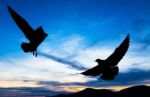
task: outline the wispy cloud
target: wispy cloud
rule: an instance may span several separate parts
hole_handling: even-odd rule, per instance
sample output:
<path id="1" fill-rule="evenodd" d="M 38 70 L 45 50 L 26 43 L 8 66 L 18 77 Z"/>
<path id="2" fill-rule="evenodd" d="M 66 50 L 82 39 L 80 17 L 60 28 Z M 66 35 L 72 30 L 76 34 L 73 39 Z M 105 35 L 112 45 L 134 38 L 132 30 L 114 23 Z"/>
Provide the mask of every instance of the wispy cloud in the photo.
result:
<path id="1" fill-rule="evenodd" d="M 81 66 L 83 65 L 79 63 L 74 61 L 68 61 L 62 58 L 57 57 L 57 56 L 52 55 L 45 53 L 39 52 L 37 53 L 41 56 L 43 56 L 52 60 L 56 61 L 65 65 L 68 65 L 68 67 L 73 67 L 74 69 L 83 70 L 88 69 L 86 68 L 83 66 Z"/>
<path id="2" fill-rule="evenodd" d="M 139 85 L 143 84 L 150 85 L 150 77 L 149 75 L 150 71 L 138 70 L 133 70 L 127 73 L 120 73 L 117 78 L 113 81 L 106 81 L 100 80 L 98 77 L 98 80 L 92 80 L 84 83 L 78 82 L 61 83 L 52 81 L 42 81 L 36 82 L 40 85 L 42 85 L 48 87 L 52 85 L 56 86 L 57 87 L 63 88 L 67 87 L 67 86 L 71 88 L 72 87 L 76 88 L 77 89 L 82 89 L 91 87 L 94 88 L 105 88 L 103 87 L 107 88 L 120 86 L 121 87 L 126 86 L 126 87 L 128 86 Z M 68 90 L 69 92 L 69 89 Z M 71 89 L 70 90 L 71 92 Z"/>
<path id="3" fill-rule="evenodd" d="M 96 78 L 86 77 L 80 74 L 79 73 L 89 68 L 93 67 L 98 64 L 93 61 L 98 58 L 105 59 L 112 53 L 122 40 L 119 40 L 118 44 L 116 43 L 111 42 L 112 44 L 108 43 L 108 44 L 101 45 L 98 43 L 90 47 L 86 46 L 86 41 L 81 37 L 79 35 L 74 37 L 72 36 L 68 38 L 62 40 L 63 42 L 59 45 L 54 45 L 53 47 L 51 43 L 49 47 L 49 40 L 48 43 L 42 44 L 47 46 L 45 46 L 39 50 L 39 54 L 37 58 L 33 57 L 32 54 L 27 54 L 27 56 L 26 57 L 18 58 L 16 59 L 12 57 L 6 58 L 1 59 L 0 64 L 1 69 L 0 67 L 1 74 L 0 79 L 3 80 L 12 80 L 21 81 L 28 80 L 42 86 L 52 89 L 52 88 L 57 90 L 60 86 L 62 90 L 67 86 L 72 86 L 70 85 L 76 86 L 89 87 L 87 86 L 95 87 L 96 85 L 100 87 L 103 86 L 107 85 L 112 86 L 116 85 L 121 85 L 123 79 L 126 77 L 129 83 L 126 82 L 126 86 L 132 83 L 133 81 L 129 75 L 135 75 L 142 74 L 140 75 L 144 77 L 137 77 L 136 81 L 139 82 L 145 83 L 149 83 L 149 81 L 145 81 L 149 79 L 148 75 L 147 77 L 142 75 L 148 74 L 150 70 L 149 61 L 149 55 L 145 54 L 145 55 L 141 54 L 141 52 L 137 52 L 137 50 L 134 51 L 135 48 L 131 46 L 129 50 L 123 59 L 119 64 L 120 71 L 119 75 L 114 82 L 105 82 Z M 60 49 L 58 48 L 60 47 L 71 48 L 69 49 Z M 131 72 L 135 70 L 136 68 L 137 72 Z M 138 70 L 144 71 L 143 73 Z M 51 86 L 48 86 L 50 82 Z M 137 44 L 131 43 L 132 44 L 136 45 Z M 44 56 L 46 57 L 41 57 Z"/>

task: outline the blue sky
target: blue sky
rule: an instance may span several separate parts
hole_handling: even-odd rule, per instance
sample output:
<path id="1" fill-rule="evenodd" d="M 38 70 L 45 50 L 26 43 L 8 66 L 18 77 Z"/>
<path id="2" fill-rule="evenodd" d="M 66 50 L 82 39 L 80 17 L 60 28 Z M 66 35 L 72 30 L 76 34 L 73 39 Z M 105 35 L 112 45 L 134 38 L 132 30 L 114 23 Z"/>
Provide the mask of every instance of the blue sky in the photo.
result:
<path id="1" fill-rule="evenodd" d="M 1 75 L 0 79 L 8 82 L 9 80 L 14 81 L 22 81 L 27 80 L 33 82 L 35 86 L 41 85 L 51 87 L 57 88 L 53 86 L 53 82 L 60 83 L 68 83 L 79 86 L 79 84 L 73 84 L 76 83 L 80 83 L 81 86 L 89 86 L 88 83 L 92 81 L 95 87 L 94 81 L 99 81 L 98 86 L 102 86 L 104 82 L 98 79 L 93 78 L 89 78 L 76 74 L 81 72 L 82 70 L 75 68 L 78 67 L 71 64 L 73 63 L 77 64 L 80 69 L 80 67 L 91 68 L 97 64 L 93 61 L 97 58 L 107 58 L 121 42 L 129 32 L 130 33 L 131 43 L 129 51 L 123 60 L 119 63 L 120 71 L 120 75 L 124 75 L 132 82 L 130 83 L 125 82 L 126 85 L 131 85 L 135 80 L 131 80 L 130 76 L 128 76 L 130 73 L 136 76 L 140 74 L 145 74 L 146 71 L 146 76 L 136 77 L 137 84 L 141 83 L 144 84 L 150 84 L 150 76 L 148 75 L 150 72 L 149 60 L 150 56 L 149 52 L 150 50 L 150 38 L 149 40 L 150 33 L 149 29 L 150 29 L 150 0 L 1 0 L 0 3 L 0 38 L 1 42 L 0 43 L 1 47 L 0 54 L 0 68 L 2 76 Z M 48 57 L 40 55 L 36 58 L 30 54 L 26 54 L 21 50 L 20 45 L 22 41 L 27 41 L 23 34 L 20 30 L 16 25 L 10 16 L 7 10 L 7 5 L 9 5 L 23 17 L 28 21 L 31 26 L 35 29 L 39 26 L 43 27 L 45 31 L 49 35 L 47 39 L 41 44 L 39 48 L 39 52 L 46 53 Z M 124 85 L 121 82 L 122 77 L 120 76 L 113 82 L 109 82 L 110 86 L 117 85 L 119 86 Z M 45 84 L 38 84 L 41 82 L 46 82 Z M 54 56 L 53 58 L 49 58 L 49 56 Z M 57 78 L 53 77 L 55 73 Z M 13 68 L 10 72 L 9 68 Z M 63 69 L 56 68 L 57 66 Z M 70 64 L 73 67 L 69 67 Z M 47 84 L 47 81 L 51 83 Z M 58 60 L 62 59 L 61 62 Z M 60 86 L 62 84 L 57 84 Z M 55 68 L 54 70 L 51 68 Z"/>

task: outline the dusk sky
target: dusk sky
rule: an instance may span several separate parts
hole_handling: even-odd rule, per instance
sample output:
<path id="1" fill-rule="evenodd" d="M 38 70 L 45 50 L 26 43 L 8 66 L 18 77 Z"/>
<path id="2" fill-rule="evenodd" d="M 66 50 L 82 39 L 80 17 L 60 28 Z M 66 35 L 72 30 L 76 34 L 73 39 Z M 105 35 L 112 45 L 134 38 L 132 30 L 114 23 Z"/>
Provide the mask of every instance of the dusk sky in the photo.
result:
<path id="1" fill-rule="evenodd" d="M 101 88 L 110 88 L 119 90 L 119 89 L 133 85 L 138 85 L 142 84 L 146 85 L 150 85 L 150 25 L 150 0 L 0 0 L 0 60 L 0 87 L 43 87 L 47 88 L 51 90 L 64 91 L 78 91 L 88 87 Z M 106 59 L 110 54 L 114 52 L 115 48 L 121 43 L 128 33 L 130 34 L 130 46 L 128 51 L 123 59 L 118 63 L 119 69 L 119 74 L 114 81 L 104 81 L 96 77 L 86 77 L 80 74 L 78 74 L 85 70 L 93 67 L 98 64 L 94 60 L 98 58 L 102 59 Z M 36 59 L 31 53 L 24 53 L 20 46 L 22 42 L 26 42 L 28 41 L 12 19 L 7 9 L 7 5 L 11 6 L 11 7 L 25 19 L 26 19 L 31 26 L 35 29 L 40 26 L 43 26 L 44 30 L 48 35 L 44 42 L 39 46 L 38 51 L 39 53 Z"/>

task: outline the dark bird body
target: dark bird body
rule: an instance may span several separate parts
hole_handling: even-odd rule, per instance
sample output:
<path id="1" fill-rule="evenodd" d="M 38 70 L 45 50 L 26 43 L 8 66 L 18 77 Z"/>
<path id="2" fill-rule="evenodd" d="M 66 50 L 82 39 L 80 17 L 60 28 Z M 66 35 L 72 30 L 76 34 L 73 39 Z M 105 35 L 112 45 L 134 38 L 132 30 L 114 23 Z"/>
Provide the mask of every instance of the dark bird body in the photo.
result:
<path id="1" fill-rule="evenodd" d="M 16 12 L 10 7 L 8 5 L 8 10 L 11 15 L 11 16 L 17 25 L 21 30 L 24 34 L 25 36 L 29 41 L 29 43 L 24 43 L 24 41 L 21 45 L 21 49 L 22 48 L 24 52 L 33 52 L 33 56 L 35 54 L 36 57 L 37 55 L 36 51 L 37 49 L 37 48 L 48 35 L 45 33 L 42 27 L 38 27 L 36 30 L 32 29 L 32 27 L 28 24 L 26 20 L 24 19 Z"/>
<path id="2" fill-rule="evenodd" d="M 106 60 L 96 59 L 96 61 L 98 64 L 98 65 L 81 73 L 82 74 L 88 76 L 96 76 L 101 75 L 101 79 L 106 80 L 113 80 L 116 75 L 117 77 L 119 70 L 119 69 L 117 65 L 123 57 L 127 51 L 129 46 L 129 33 L 124 40 L 120 45 L 120 46 L 115 49 L 114 53 L 109 56 Z"/>

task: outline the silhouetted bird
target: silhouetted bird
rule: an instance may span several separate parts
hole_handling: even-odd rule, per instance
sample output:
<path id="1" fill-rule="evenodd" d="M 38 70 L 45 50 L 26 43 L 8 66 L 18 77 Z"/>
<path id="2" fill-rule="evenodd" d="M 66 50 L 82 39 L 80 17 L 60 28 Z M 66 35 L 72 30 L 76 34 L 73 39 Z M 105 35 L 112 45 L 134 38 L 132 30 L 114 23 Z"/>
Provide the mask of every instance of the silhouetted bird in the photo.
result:
<path id="1" fill-rule="evenodd" d="M 18 13 L 17 15 L 17 11 L 16 13 L 12 8 L 8 6 L 8 10 L 11 15 L 13 19 L 17 25 L 22 31 L 26 37 L 29 41 L 31 43 L 24 43 L 24 41 L 21 45 L 21 49 L 22 48 L 24 52 L 33 52 L 33 55 L 37 56 L 37 48 L 48 35 L 48 34 L 45 33 L 42 27 L 39 27 L 35 30 L 33 30 L 31 26 L 28 24 L 26 20 L 22 18 Z"/>
<path id="2" fill-rule="evenodd" d="M 101 79 L 106 80 L 113 80 L 116 75 L 117 77 L 117 75 L 119 71 L 119 69 L 117 65 L 119 62 L 123 57 L 127 51 L 129 46 L 129 33 L 124 40 L 120 45 L 119 47 L 115 49 L 114 53 L 107 58 L 106 60 L 96 59 L 96 61 L 98 64 L 98 65 L 81 73 L 82 74 L 88 76 L 97 76 L 101 74 Z"/>

